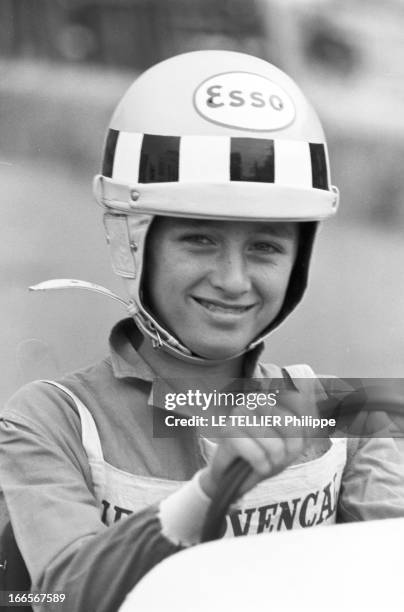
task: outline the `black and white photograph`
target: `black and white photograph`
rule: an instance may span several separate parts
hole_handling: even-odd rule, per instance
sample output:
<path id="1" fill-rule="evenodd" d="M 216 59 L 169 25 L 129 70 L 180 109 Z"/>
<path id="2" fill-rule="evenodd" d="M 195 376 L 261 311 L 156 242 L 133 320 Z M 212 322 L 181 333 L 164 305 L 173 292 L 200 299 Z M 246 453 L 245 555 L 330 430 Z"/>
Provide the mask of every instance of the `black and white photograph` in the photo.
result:
<path id="1" fill-rule="evenodd" d="M 36 612 L 261 612 L 403 612 L 401 543 L 404 535 L 404 6 L 403 0 L 0 0 L 0 196 L 3 219 L 0 285 L 0 610 Z"/>

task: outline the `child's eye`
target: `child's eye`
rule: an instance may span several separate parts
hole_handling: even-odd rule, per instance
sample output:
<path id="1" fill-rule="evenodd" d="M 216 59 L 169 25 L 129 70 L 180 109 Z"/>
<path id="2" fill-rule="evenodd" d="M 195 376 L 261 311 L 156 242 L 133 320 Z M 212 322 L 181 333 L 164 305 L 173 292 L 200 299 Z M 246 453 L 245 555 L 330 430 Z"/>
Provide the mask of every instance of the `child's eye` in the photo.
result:
<path id="1" fill-rule="evenodd" d="M 199 245 L 204 246 L 212 245 L 213 244 L 213 240 L 208 236 L 203 234 L 191 234 L 183 237 L 182 240 L 191 244 Z"/>
<path id="2" fill-rule="evenodd" d="M 252 244 L 252 250 L 260 254 L 271 254 L 280 253 L 281 251 L 281 247 L 271 242 L 261 241 Z"/>

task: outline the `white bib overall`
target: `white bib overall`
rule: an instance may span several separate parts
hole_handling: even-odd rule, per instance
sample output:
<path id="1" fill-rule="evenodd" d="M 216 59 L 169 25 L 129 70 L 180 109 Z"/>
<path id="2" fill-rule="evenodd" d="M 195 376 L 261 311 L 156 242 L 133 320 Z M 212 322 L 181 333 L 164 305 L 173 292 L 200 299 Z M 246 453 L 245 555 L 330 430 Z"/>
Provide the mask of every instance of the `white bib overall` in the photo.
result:
<path id="1" fill-rule="evenodd" d="M 330 447 L 324 454 L 313 460 L 290 466 L 281 473 L 260 483 L 239 500 L 227 517 L 226 536 L 253 534 L 335 523 L 337 504 L 342 474 L 346 461 L 346 439 L 333 439 Z M 91 471 L 94 490 L 99 504 L 102 521 L 108 526 L 125 516 L 142 510 L 149 505 L 156 504 L 179 488 L 184 482 L 132 474 L 115 467 L 105 461 L 98 431 L 92 415 L 80 399 L 67 388 L 53 381 L 44 381 L 57 387 L 67 394 L 73 401 L 79 413 L 82 431 L 82 443 L 87 455 Z M 200 438 L 202 455 L 208 460 L 215 448 L 215 443 Z"/>

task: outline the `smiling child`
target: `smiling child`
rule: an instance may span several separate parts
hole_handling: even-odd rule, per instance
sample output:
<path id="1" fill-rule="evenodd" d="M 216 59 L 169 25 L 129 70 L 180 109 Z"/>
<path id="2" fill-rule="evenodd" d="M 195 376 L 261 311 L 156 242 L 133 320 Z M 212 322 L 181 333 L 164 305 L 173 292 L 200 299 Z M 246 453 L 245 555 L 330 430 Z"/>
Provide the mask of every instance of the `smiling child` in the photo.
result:
<path id="1" fill-rule="evenodd" d="M 181 55 L 154 66 L 138 78 L 117 106 L 107 137 L 102 174 L 95 178 L 95 196 L 104 211 L 104 222 L 114 271 L 124 279 L 129 299 L 130 317 L 116 324 L 110 335 L 110 355 L 99 363 L 55 381 L 36 381 L 17 392 L 2 412 L 0 423 L 0 479 L 14 533 L 36 591 L 66 593 L 66 603 L 54 605 L 54 610 L 113 612 L 145 573 L 164 558 L 200 540 L 204 518 L 224 472 L 235 457 L 243 457 L 254 469 L 237 506 L 226 516 L 225 537 L 293 529 L 326 525 L 338 522 L 404 516 L 404 465 L 393 439 L 350 440 L 288 435 L 279 427 L 271 437 L 258 427 L 253 431 L 236 426 L 234 437 L 208 439 L 199 428 L 188 436 L 154 437 L 153 414 L 160 409 L 156 400 L 156 380 L 182 381 L 201 380 L 201 388 L 224 388 L 235 379 L 285 379 L 294 392 L 278 406 L 279 413 L 300 416 L 311 413 L 320 384 L 309 366 L 281 367 L 260 362 L 264 339 L 295 309 L 305 291 L 312 248 L 318 222 L 336 213 L 339 192 L 330 183 L 326 143 L 318 117 L 296 84 L 287 75 L 265 61 L 244 54 L 221 51 L 203 51 Z M 249 414 L 240 405 L 231 414 Z M 265 407 L 256 407 L 256 416 L 266 415 Z"/>

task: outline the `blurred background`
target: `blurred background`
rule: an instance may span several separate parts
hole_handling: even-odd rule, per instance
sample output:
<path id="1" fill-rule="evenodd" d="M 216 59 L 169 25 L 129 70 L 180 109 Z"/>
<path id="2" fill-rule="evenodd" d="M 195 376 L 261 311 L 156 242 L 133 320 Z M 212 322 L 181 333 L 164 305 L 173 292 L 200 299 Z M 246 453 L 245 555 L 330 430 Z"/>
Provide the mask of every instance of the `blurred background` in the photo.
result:
<path id="1" fill-rule="evenodd" d="M 0 245 L 0 289 L 1 311 L 0 344 L 0 400 L 4 400 L 21 384 L 36 377 L 51 377 L 96 360 L 105 354 L 109 329 L 125 312 L 119 305 L 101 296 L 80 291 L 28 294 L 27 286 L 52 278 L 76 278 L 94 281 L 124 295 L 120 282 L 111 272 L 100 215 L 91 195 L 91 178 L 99 169 L 104 136 L 113 108 L 137 73 L 160 60 L 185 51 L 207 48 L 239 50 L 271 60 L 295 78 L 320 112 L 329 140 L 333 180 L 342 194 L 339 217 L 324 224 L 316 245 L 309 290 L 302 305 L 271 338 L 266 353 L 267 360 L 279 363 L 309 363 L 320 373 L 348 376 L 393 377 L 404 373 L 404 250 L 404 1 L 398 0 L 0 0 L 0 192 L 3 227 Z"/>

